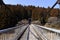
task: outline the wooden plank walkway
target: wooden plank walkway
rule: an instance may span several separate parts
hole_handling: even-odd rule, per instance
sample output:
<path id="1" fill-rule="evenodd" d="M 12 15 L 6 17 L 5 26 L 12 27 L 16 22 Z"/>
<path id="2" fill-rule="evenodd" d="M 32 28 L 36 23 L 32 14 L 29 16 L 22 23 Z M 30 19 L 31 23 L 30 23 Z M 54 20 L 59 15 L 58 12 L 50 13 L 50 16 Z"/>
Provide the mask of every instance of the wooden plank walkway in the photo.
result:
<path id="1" fill-rule="evenodd" d="M 21 33 L 27 26 L 28 25 L 22 26 L 24 27 L 19 26 L 21 27 L 14 30 L 8 31 L 10 32 L 0 33 L 0 40 L 16 40 L 16 39 Z"/>
<path id="2" fill-rule="evenodd" d="M 21 34 L 26 27 L 28 26 L 28 27 L 25 32 L 19 40 L 34 40 L 32 39 L 37 40 L 60 40 L 60 34 L 55 32 L 50 31 L 42 28 L 38 28 L 41 26 L 33 24 L 32 24 L 31 25 L 27 26 L 29 25 L 26 25 L 22 27 L 15 29 L 15 30 L 4 33 L 0 34 L 0 40 L 17 40 L 17 39 Z M 38 26 L 39 26 L 39 27 L 38 27 Z"/>

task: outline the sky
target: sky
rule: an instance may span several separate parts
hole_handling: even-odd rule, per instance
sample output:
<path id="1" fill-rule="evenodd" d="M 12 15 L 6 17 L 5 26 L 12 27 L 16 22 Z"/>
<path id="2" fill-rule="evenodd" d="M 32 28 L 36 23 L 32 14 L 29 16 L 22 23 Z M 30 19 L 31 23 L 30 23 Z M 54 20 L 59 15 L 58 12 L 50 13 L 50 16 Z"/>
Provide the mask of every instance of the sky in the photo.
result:
<path id="1" fill-rule="evenodd" d="M 10 4 L 15 5 L 20 4 L 24 6 L 25 4 L 25 6 L 32 5 L 37 7 L 40 6 L 38 7 L 43 7 L 47 8 L 48 6 L 52 7 L 57 0 L 3 0 L 5 4 Z M 59 7 L 58 3 L 55 7 L 55 8 L 59 8 Z"/>

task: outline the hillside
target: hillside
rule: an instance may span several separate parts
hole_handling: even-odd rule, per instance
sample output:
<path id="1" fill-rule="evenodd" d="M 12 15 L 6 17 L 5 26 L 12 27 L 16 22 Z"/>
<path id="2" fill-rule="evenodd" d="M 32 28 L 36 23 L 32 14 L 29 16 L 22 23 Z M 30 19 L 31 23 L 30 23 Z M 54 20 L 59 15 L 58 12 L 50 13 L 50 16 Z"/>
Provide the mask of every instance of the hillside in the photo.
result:
<path id="1" fill-rule="evenodd" d="M 58 9 L 53 9 L 50 13 L 47 13 L 50 8 L 49 7 L 47 8 L 41 7 L 29 6 L 16 5 L 9 5 L 3 6 L 5 5 L 0 5 L 0 29 L 2 29 L 10 27 L 14 27 L 17 23 L 17 22 L 22 20 L 25 19 L 32 18 L 32 20 L 39 20 L 43 23 L 41 24 L 45 24 L 46 23 L 42 22 L 44 20 L 46 22 L 48 18 L 48 15 L 50 14 L 49 18 L 51 16 L 58 16 L 58 11 L 59 13 Z"/>

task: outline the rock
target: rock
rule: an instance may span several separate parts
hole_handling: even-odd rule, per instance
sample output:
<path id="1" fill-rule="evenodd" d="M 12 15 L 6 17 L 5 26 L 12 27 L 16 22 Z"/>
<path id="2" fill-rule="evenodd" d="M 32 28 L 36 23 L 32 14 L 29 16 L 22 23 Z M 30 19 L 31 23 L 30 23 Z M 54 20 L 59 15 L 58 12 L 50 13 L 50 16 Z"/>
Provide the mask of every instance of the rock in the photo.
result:
<path id="1" fill-rule="evenodd" d="M 55 17 L 52 17 L 48 18 L 48 21 L 44 26 L 53 28 L 60 29 L 60 18 Z"/>
<path id="2" fill-rule="evenodd" d="M 30 22 L 33 24 L 35 24 L 41 25 L 41 22 L 38 20 Z"/>
<path id="3" fill-rule="evenodd" d="M 17 25 L 19 25 L 28 24 L 28 20 L 24 19 L 24 20 L 19 21 Z"/>

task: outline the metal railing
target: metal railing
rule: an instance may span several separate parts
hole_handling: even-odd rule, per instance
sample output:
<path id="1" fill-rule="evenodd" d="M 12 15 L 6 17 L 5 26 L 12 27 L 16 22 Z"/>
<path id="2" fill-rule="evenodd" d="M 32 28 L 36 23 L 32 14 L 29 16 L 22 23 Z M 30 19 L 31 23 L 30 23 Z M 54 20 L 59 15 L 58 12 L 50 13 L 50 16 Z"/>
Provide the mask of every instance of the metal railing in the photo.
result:
<path id="1" fill-rule="evenodd" d="M 44 29 L 48 31 L 54 32 L 60 34 L 60 30 L 52 28 L 44 27 L 46 26 L 34 25 L 40 28 Z"/>

